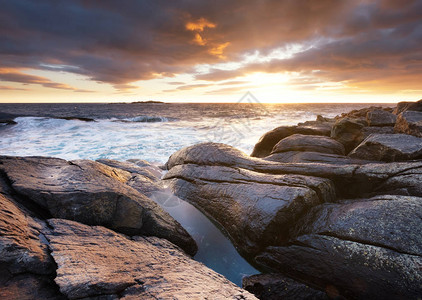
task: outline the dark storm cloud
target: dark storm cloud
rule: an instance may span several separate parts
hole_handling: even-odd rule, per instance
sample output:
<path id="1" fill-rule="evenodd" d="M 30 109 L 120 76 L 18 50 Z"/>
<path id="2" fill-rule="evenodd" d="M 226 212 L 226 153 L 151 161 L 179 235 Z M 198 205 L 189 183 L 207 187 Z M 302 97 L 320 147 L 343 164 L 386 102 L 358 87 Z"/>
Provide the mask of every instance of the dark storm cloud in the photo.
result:
<path id="1" fill-rule="evenodd" d="M 244 54 L 258 51 L 264 56 L 275 49 L 295 44 L 304 45 L 305 50 L 288 59 L 246 65 L 237 70 L 227 71 L 213 69 L 207 74 L 196 75 L 198 80 L 222 80 L 234 78 L 250 72 L 298 72 L 310 77 L 316 69 L 324 79 L 336 81 L 368 81 L 370 76 L 392 80 L 399 75 L 408 78 L 407 82 L 415 82 L 415 76 L 421 74 L 421 29 L 422 0 L 391 1 L 286 0 L 282 1 L 193 1 L 118 1 L 0 0 L 0 68 L 18 68 L 53 69 L 59 65 L 63 71 L 85 75 L 96 81 L 110 83 L 121 89 L 131 88 L 130 82 L 159 77 L 171 77 L 179 73 L 194 73 L 194 65 L 227 61 L 241 61 Z M 24 82 L 23 78 L 8 77 L 8 81 Z M 196 26 L 186 26 L 190 23 Z"/>

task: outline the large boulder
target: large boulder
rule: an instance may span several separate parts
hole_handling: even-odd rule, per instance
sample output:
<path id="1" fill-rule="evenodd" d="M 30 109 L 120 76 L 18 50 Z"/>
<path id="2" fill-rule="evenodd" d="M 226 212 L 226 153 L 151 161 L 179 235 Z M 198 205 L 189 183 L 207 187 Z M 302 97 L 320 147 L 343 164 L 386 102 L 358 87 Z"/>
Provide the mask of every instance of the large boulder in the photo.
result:
<path id="1" fill-rule="evenodd" d="M 282 152 L 295 151 L 303 151 L 318 152 L 322 153 L 331 154 L 344 155 L 345 153 L 344 146 L 340 143 L 330 137 L 314 135 L 310 135 L 294 134 L 279 141 L 274 147 L 271 154 Z"/>
<path id="2" fill-rule="evenodd" d="M 296 218 L 315 205 L 327 201 L 333 201 L 335 197 L 334 188 L 329 180 L 310 176 L 290 175 L 269 175 L 242 169 L 219 166 L 203 166 L 191 164 L 186 164 L 173 167 L 164 178 L 168 180 L 170 186 L 177 196 L 190 202 L 221 225 L 227 232 L 241 253 L 249 256 L 256 254 L 259 250 L 268 245 L 275 245 L 284 242 L 288 237 L 287 229 L 293 224 Z"/>
<path id="3" fill-rule="evenodd" d="M 369 126 L 394 126 L 395 122 L 396 122 L 397 116 L 390 112 L 386 111 L 382 109 L 375 109 L 371 111 L 368 111 L 366 115 L 366 119 L 368 123 Z"/>
<path id="4" fill-rule="evenodd" d="M 394 114 L 398 115 L 403 112 L 408 111 L 422 111 L 422 98 L 421 100 L 414 102 L 399 102 L 393 112 Z"/>
<path id="5" fill-rule="evenodd" d="M 100 226 L 92 227 L 67 220 L 51 219 L 47 221 L 52 228 L 47 235 L 54 259 L 58 265 L 56 281 L 62 293 L 70 299 L 78 299 L 91 297 L 97 299 L 256 299 L 253 295 L 235 285 L 219 274 L 209 269 L 202 264 L 193 260 L 177 247 L 166 240 L 153 237 L 137 237 L 130 238 Z"/>
<path id="6" fill-rule="evenodd" d="M 370 244 L 361 243 L 356 241 L 345 240 L 327 235 L 311 234 L 298 237 L 289 244 L 284 246 L 270 247 L 256 257 L 256 261 L 276 271 L 281 271 L 295 278 L 300 278 L 305 281 L 317 284 L 323 289 L 331 290 L 333 294 L 341 295 L 347 298 L 356 299 L 416 299 L 420 296 L 422 278 L 420 270 L 421 256 L 398 253 L 396 251 Z"/>
<path id="7" fill-rule="evenodd" d="M 371 298 L 394 299 L 400 298 L 415 299 L 422 290 L 422 276 L 419 269 L 422 262 L 422 248 L 420 244 L 422 223 L 422 198 L 416 197 L 383 195 L 368 199 L 356 199 L 338 203 L 326 203 L 315 207 L 298 222 L 291 232 L 292 240 L 282 246 L 276 247 L 270 247 L 256 258 L 257 261 L 276 271 L 283 272 L 307 282 L 314 282 L 322 289 L 332 287 L 342 295 L 353 298 Z"/>
<path id="8" fill-rule="evenodd" d="M 404 185 L 406 190 L 413 195 L 418 196 L 420 191 L 418 184 L 410 178 L 416 178 L 412 175 L 422 170 L 422 162 L 395 162 L 389 163 L 345 164 L 313 163 L 281 163 L 250 157 L 228 145 L 213 143 L 204 143 L 196 145 L 187 147 L 180 150 L 173 154 L 169 159 L 167 165 L 172 168 L 178 165 L 189 164 L 195 164 L 205 166 L 223 166 L 254 171 L 258 173 L 266 173 L 268 176 L 292 174 L 326 178 L 331 180 L 334 184 L 336 191 L 337 197 L 347 198 L 356 197 L 373 192 L 380 193 L 379 187 L 387 180 L 394 178 L 410 170 L 411 172 L 405 182 L 403 178 L 399 179 Z"/>
<path id="9" fill-rule="evenodd" d="M 332 126 L 331 137 L 339 142 L 344 145 L 346 153 L 350 152 L 352 149 L 362 141 L 364 137 L 362 132 L 362 128 L 366 126 L 367 124 L 366 120 L 360 119 L 354 119 L 347 117 L 335 121 L 337 122 Z"/>
<path id="10" fill-rule="evenodd" d="M 417 228 L 422 228 L 422 198 L 410 196 L 392 195 L 380 195 L 367 199 L 355 199 L 339 202 L 341 203 L 325 203 L 312 208 L 302 219 L 298 221 L 296 227 L 291 230 L 291 236 L 299 236 L 309 234 L 322 234 L 336 237 L 341 239 L 355 241 L 362 243 L 375 245 L 393 250 L 400 253 L 405 253 L 411 255 L 422 255 L 422 244 L 418 241 L 422 241 L 422 231 L 412 229 Z"/>
<path id="11" fill-rule="evenodd" d="M 91 225 L 102 225 L 117 231 L 132 235 L 152 235 L 168 239 L 181 247 L 193 256 L 197 249 L 196 243 L 179 223 L 175 220 L 156 203 L 130 186 L 126 184 L 132 177 L 131 173 L 120 169 L 112 168 L 94 161 L 82 160 L 69 162 L 61 159 L 34 157 L 23 158 L 11 157 L 0 157 L 0 170 L 5 173 L 14 191 L 28 202 L 33 202 L 54 217 L 68 219 Z"/>
<path id="12" fill-rule="evenodd" d="M 411 135 L 418 137 L 422 137 L 422 112 L 416 111 L 407 111 L 400 113 L 397 118 L 397 121 L 394 127 L 394 131 L 397 133 L 403 133 Z"/>
<path id="13" fill-rule="evenodd" d="M 324 120 L 318 121 L 312 121 L 312 123 L 304 123 L 300 125 L 296 126 L 281 126 L 274 129 L 266 133 L 260 138 L 258 142 L 255 146 L 251 154 L 252 157 L 257 157 L 261 158 L 270 155 L 273 148 L 278 142 L 284 138 L 294 134 L 315 135 L 329 136 L 331 131 L 331 123 Z"/>
<path id="14" fill-rule="evenodd" d="M 399 161 L 417 159 L 422 157 L 422 138 L 415 137 L 410 135 L 402 134 L 371 134 L 348 155 L 351 157 L 361 159 L 379 161 Z"/>

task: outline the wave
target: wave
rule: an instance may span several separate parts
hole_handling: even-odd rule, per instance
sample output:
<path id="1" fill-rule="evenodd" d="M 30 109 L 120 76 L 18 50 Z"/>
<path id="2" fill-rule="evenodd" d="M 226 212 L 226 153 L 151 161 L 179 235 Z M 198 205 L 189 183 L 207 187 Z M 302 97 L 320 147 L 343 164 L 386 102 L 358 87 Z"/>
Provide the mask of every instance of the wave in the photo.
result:
<path id="1" fill-rule="evenodd" d="M 143 115 L 134 117 L 130 118 L 118 119 L 113 119 L 113 121 L 120 122 L 136 122 L 147 123 L 162 122 L 166 122 L 175 121 L 176 119 L 164 117 L 162 116 L 154 116 Z"/>

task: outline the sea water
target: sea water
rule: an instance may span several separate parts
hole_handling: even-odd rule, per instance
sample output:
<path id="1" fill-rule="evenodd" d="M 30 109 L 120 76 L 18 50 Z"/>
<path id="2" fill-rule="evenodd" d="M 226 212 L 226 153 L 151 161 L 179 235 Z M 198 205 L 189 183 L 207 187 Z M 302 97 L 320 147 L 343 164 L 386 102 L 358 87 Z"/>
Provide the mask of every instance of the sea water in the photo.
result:
<path id="1" fill-rule="evenodd" d="M 230 144 L 249 154 L 262 134 L 278 126 L 291 125 L 308 120 L 314 120 L 318 114 L 329 118 L 348 110 L 361 108 L 369 104 L 254 104 L 246 103 L 224 104 L 205 104 L 156 103 L 152 104 L 0 104 L 0 112 L 19 115 L 15 120 L 19 124 L 12 126 L 4 124 L 0 130 L 0 154 L 21 156 L 36 155 L 50 156 L 68 159 L 96 159 L 105 158 L 121 160 L 140 158 L 158 164 L 164 164 L 170 155 L 181 148 L 198 143 L 210 141 Z M 70 120 L 60 119 L 64 117 L 89 118 L 94 122 L 88 122 L 76 119 Z"/>

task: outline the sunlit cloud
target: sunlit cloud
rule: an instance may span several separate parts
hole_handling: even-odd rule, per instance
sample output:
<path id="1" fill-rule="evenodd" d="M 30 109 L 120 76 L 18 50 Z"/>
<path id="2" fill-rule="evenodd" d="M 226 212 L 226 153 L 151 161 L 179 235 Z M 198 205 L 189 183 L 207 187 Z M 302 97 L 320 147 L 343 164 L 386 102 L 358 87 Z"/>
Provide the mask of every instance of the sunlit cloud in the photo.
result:
<path id="1" fill-rule="evenodd" d="M 93 91 L 99 98 L 114 94 L 131 97 L 153 97 L 162 93 L 164 99 L 196 99 L 219 90 L 219 101 L 226 101 L 232 94 L 243 91 L 226 82 L 239 82 L 242 87 L 247 85 L 268 98 L 272 92 L 275 97 L 313 100 L 317 96 L 351 93 L 389 96 L 402 93 L 417 99 L 421 91 L 420 80 L 422 72 L 422 25 L 420 21 L 422 2 L 418 0 L 312 1 L 305 0 L 287 1 L 232 1 L 224 0 L 191 2 L 175 1 L 135 1 L 123 6 L 116 2 L 93 1 L 88 4 L 77 1 L 65 1 L 59 6 L 43 1 L 20 0 L 3 2 L 0 18 L 2 22 L 0 40 L 0 83 L 8 99 L 13 90 L 8 88 L 36 90 L 41 100 L 43 91 Z M 169 85 L 175 88 L 169 92 Z"/>
<path id="2" fill-rule="evenodd" d="M 215 28 L 216 26 L 216 24 L 208 21 L 208 20 L 204 18 L 200 18 L 196 21 L 192 22 L 188 22 L 185 27 L 186 27 L 187 30 L 192 31 L 197 31 L 201 32 L 204 31 L 204 28 Z"/>
<path id="3" fill-rule="evenodd" d="M 0 81 L 15 82 L 25 84 L 37 84 L 47 88 L 53 88 L 58 89 L 69 90 L 77 92 L 90 92 L 92 91 L 82 89 L 78 89 L 66 84 L 51 81 L 50 79 L 44 77 L 27 74 L 23 72 L 18 69 L 8 68 L 0 68 Z"/>

